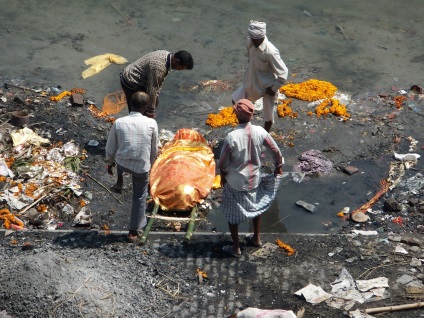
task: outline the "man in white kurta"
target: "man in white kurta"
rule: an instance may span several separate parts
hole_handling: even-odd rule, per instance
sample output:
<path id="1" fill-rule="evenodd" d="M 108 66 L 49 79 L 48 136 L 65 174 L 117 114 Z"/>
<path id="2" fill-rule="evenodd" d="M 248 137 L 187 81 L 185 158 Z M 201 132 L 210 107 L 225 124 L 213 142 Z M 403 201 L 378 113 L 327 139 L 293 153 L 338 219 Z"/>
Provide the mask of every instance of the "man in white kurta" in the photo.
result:
<path id="1" fill-rule="evenodd" d="M 263 114 L 265 122 L 264 129 L 269 132 L 272 126 L 274 119 L 274 106 L 277 101 L 278 95 L 278 90 L 285 82 L 288 76 L 288 69 L 280 56 L 279 51 L 266 37 L 266 24 L 263 22 L 251 21 L 248 30 L 247 48 L 248 54 L 248 65 L 244 75 L 243 85 L 236 91 L 232 95 L 233 104 L 240 99 L 246 98 L 254 102 L 263 97 Z"/>

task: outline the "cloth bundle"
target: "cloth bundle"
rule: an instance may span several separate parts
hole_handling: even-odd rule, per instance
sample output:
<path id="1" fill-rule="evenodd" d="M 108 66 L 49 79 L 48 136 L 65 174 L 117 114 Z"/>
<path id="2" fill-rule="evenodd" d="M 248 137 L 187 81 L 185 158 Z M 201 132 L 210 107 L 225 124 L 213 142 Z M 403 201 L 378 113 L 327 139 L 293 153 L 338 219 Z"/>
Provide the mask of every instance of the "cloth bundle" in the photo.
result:
<path id="1" fill-rule="evenodd" d="M 117 55 L 109 53 L 108 53 L 100 55 L 96 56 L 95 56 L 84 61 L 85 65 L 91 65 L 90 67 L 82 72 L 82 77 L 85 79 L 98 73 L 104 69 L 108 66 L 113 63 L 116 64 L 124 64 L 128 62 L 124 57 Z"/>

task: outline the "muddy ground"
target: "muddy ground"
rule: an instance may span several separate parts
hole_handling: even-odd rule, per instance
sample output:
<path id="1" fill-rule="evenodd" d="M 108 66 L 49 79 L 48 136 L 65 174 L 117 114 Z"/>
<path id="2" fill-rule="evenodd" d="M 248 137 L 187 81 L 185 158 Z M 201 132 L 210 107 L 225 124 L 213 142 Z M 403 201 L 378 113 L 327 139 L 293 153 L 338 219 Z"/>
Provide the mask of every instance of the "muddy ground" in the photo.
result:
<path id="1" fill-rule="evenodd" d="M 403 273 L 412 275 L 414 283 L 420 288 L 422 277 L 422 266 L 408 266 L 411 257 L 422 259 L 421 243 L 413 243 L 416 247 L 406 256 L 393 255 L 394 243 L 387 243 L 387 233 L 416 234 L 422 230 L 422 189 L 400 184 L 381 198 L 372 208 L 381 214 L 372 214 L 370 221 L 362 224 L 342 220 L 342 228 L 334 227 L 332 232 L 351 233 L 351 229 L 376 230 L 379 236 L 354 238 L 342 235 L 320 236 L 277 234 L 266 236 L 264 240 L 273 243 L 277 237 L 297 249 L 297 255 L 290 257 L 280 249 L 267 258 L 253 256 L 254 249 L 244 244 L 242 259 L 227 258 L 219 249 L 230 241 L 228 235 L 201 235 L 214 232 L 215 225 L 207 221 L 201 222 L 191 243 L 185 245 L 181 236 L 165 223 L 156 223 L 153 231 L 165 231 L 169 234 L 150 235 L 146 246 L 125 243 L 124 234 L 116 233 L 126 228 L 131 200 L 131 182 L 126 178 L 126 190 L 115 199 L 103 188 L 112 185 L 115 179 L 106 174 L 104 159 L 104 148 L 110 124 L 91 115 L 87 106 L 71 106 L 66 99 L 58 104 L 42 98 L 40 103 L 34 103 L 34 93 L 14 88 L 3 89 L 3 95 L 8 98 L 5 109 L 3 129 L 14 129 L 7 121 L 10 111 L 18 109 L 26 110 L 31 114 L 29 126 L 42 135 L 49 133 L 52 141 L 73 141 L 87 151 L 88 156 L 82 163 L 80 171 L 82 190 L 93 194 L 87 205 L 93 216 L 92 225 L 82 228 L 72 227 L 72 216 L 63 217 L 57 201 L 47 199 L 42 202 L 50 206 L 50 213 L 64 223 L 57 231 L 37 232 L 43 225 L 32 225 L 24 218 L 28 231 L 2 232 L 1 247 L 1 293 L 0 310 L 13 317 L 224 317 L 246 307 L 281 308 L 296 310 L 306 306 L 307 317 L 341 317 L 344 311 L 323 304 L 312 306 L 292 293 L 312 282 L 330 292 L 329 284 L 334 281 L 344 265 L 356 280 L 368 269 L 377 269 L 367 278 L 388 277 L 390 297 L 375 303 L 361 305 L 360 308 L 408 303 L 417 300 L 405 292 L 405 286 L 396 281 Z M 273 129 L 277 141 L 285 155 L 287 167 L 294 165 L 299 154 L 310 149 L 321 150 L 334 164 L 334 174 L 340 173 L 345 164 L 368 168 L 366 175 L 360 172 L 346 178 L 361 176 L 369 193 L 362 197 L 363 204 L 378 191 L 380 179 L 388 177 L 389 164 L 394 161 L 393 152 L 404 153 L 409 151 L 408 135 L 416 137 L 422 115 L 406 107 L 397 109 L 389 96 L 382 98 L 372 94 L 354 99 L 349 108 L 352 115 L 351 120 L 344 122 L 335 117 L 319 118 L 307 116 L 307 102 L 295 101 L 293 107 L 299 111 L 299 118 L 278 118 Z M 229 127 L 211 130 L 204 122 L 206 114 L 194 114 L 190 120 L 210 139 L 222 140 Z M 401 180 L 414 176 L 422 169 L 419 159 L 417 164 L 407 171 Z M 417 317 L 419 311 L 390 313 L 390 317 Z M 208 273 L 208 278 L 199 284 L 196 272 L 197 267 Z M 66 198 L 78 211 L 79 198 L 68 194 Z M 219 204 L 219 190 L 212 193 L 209 203 Z M 259 111 L 253 121 L 258 124 L 263 123 Z M 97 147 L 88 146 L 88 140 L 100 141 Z M 308 183 L 317 182 L 323 176 L 309 178 Z M 393 218 L 402 217 L 403 223 L 393 223 Z M 15 96 L 27 101 L 29 105 L 23 105 Z M 381 94 L 395 96 L 396 92 L 388 91 Z M 420 141 L 415 152 L 422 153 Z M 349 205 L 349 199 L 345 197 L 342 202 Z M 8 138 L 4 137 L 3 141 L 7 147 Z M 334 252 L 336 256 L 329 257 L 329 253 Z"/>

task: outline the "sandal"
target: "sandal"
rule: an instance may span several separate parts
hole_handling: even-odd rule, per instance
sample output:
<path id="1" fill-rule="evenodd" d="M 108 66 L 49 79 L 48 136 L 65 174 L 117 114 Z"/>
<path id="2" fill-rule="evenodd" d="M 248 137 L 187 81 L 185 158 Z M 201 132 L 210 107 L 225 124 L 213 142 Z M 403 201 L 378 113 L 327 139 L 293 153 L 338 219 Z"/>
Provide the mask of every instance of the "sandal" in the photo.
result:
<path id="1" fill-rule="evenodd" d="M 120 194 L 122 194 L 122 192 L 123 188 L 118 187 L 115 185 L 114 185 L 110 187 L 110 190 L 113 192 Z"/>
<path id="2" fill-rule="evenodd" d="M 235 257 L 237 258 L 241 256 L 241 252 L 237 253 L 234 252 L 233 249 L 232 245 L 222 246 L 222 251 L 226 254 L 230 256 Z"/>
<path id="3" fill-rule="evenodd" d="M 255 243 L 253 239 L 254 235 L 255 234 L 250 234 L 246 235 L 246 238 L 245 238 L 247 242 L 251 245 L 255 247 L 261 247 L 262 245 L 262 243 L 261 242 L 257 243 Z"/>
<path id="4" fill-rule="evenodd" d="M 126 241 L 129 243 L 136 243 L 139 238 L 140 235 L 139 234 L 135 235 L 133 235 L 129 233 L 128 233 L 126 237 Z"/>

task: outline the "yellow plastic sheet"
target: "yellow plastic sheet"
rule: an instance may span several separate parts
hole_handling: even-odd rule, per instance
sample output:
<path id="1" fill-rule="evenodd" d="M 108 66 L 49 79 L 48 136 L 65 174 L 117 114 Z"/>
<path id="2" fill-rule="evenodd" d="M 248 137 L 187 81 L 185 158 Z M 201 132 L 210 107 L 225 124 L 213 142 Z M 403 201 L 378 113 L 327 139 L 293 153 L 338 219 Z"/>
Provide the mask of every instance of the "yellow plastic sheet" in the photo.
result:
<path id="1" fill-rule="evenodd" d="M 161 153 L 153 165 L 150 174 L 150 189 L 152 197 L 157 204 L 164 210 L 184 211 L 193 208 L 197 203 L 201 203 L 211 190 L 215 177 L 215 163 L 213 153 L 203 136 L 194 130 L 186 129 L 179 129 L 173 139 L 161 149 Z"/>
<path id="2" fill-rule="evenodd" d="M 100 72 L 108 66 L 113 63 L 116 64 L 124 64 L 128 62 L 124 57 L 117 55 L 109 53 L 108 53 L 100 55 L 96 56 L 95 56 L 84 61 L 85 65 L 91 65 L 90 67 L 82 72 L 82 77 L 85 79 Z"/>
<path id="3" fill-rule="evenodd" d="M 102 112 L 104 112 L 108 115 L 112 115 L 120 113 L 124 108 L 127 108 L 127 103 L 125 95 L 123 91 L 121 91 L 123 90 L 108 94 L 104 97 L 102 109 Z"/>

